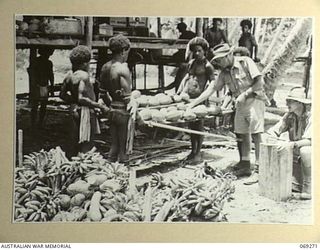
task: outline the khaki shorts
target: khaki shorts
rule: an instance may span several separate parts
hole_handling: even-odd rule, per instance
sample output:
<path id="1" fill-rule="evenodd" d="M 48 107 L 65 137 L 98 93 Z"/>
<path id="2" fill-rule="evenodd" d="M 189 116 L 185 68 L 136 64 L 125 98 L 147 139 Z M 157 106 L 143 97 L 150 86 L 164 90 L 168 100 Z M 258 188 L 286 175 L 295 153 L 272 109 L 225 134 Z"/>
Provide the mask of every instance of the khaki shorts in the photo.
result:
<path id="1" fill-rule="evenodd" d="M 264 101 L 254 98 L 248 98 L 243 104 L 239 104 L 236 106 L 235 119 L 234 123 L 235 127 L 235 133 L 241 134 L 245 134 L 249 133 L 253 134 L 258 133 L 263 133 L 264 131 L 264 119 L 265 105 Z"/>

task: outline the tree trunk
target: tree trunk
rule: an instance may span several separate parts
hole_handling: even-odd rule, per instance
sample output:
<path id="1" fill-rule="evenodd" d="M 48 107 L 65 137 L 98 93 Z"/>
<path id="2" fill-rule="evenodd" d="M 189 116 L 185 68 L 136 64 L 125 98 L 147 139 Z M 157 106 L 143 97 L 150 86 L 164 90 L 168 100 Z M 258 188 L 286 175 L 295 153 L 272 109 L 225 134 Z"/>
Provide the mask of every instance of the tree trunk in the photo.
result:
<path id="1" fill-rule="evenodd" d="M 257 42 L 258 43 L 261 32 L 261 28 L 262 18 L 256 18 L 256 26 L 254 36 L 255 34 L 255 38 Z"/>
<path id="2" fill-rule="evenodd" d="M 269 99 L 272 100 L 276 88 L 280 78 L 285 71 L 291 66 L 294 59 L 300 47 L 311 32 L 312 18 L 300 18 L 297 23 L 290 33 L 286 40 L 279 49 L 278 53 L 274 55 L 272 59 L 268 65 L 264 68 L 262 72 L 264 76 L 266 93 Z"/>

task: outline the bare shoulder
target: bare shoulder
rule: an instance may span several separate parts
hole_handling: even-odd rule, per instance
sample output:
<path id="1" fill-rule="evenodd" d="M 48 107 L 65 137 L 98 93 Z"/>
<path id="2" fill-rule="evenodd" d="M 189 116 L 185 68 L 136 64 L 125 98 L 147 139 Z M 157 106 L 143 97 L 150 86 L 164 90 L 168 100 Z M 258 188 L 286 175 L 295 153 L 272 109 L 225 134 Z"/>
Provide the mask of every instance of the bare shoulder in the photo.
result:
<path id="1" fill-rule="evenodd" d="M 76 84 L 74 83 L 79 83 L 81 81 L 86 81 L 89 79 L 89 75 L 88 72 L 81 70 L 77 70 L 79 71 L 74 72 L 72 78 L 73 83 Z"/>
<path id="2" fill-rule="evenodd" d="M 102 71 L 107 71 L 111 66 L 112 65 L 111 61 L 110 61 L 106 63 L 102 66 L 101 71 L 104 72 Z"/>
<path id="3" fill-rule="evenodd" d="M 116 65 L 117 69 L 117 73 L 118 72 L 120 76 L 122 76 L 126 77 L 130 75 L 130 71 L 128 67 L 128 64 L 126 63 L 120 63 Z"/>

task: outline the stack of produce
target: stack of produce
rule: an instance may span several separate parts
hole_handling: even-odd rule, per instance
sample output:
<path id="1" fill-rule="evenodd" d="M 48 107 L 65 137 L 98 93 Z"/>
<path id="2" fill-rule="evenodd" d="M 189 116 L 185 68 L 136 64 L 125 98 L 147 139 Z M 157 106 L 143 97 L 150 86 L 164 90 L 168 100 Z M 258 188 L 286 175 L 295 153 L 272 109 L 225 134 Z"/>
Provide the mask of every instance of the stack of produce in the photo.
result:
<path id="1" fill-rule="evenodd" d="M 24 156 L 23 168 L 16 168 L 14 206 L 14 222 L 43 222 L 47 221 L 64 222 L 86 221 L 103 222 L 121 221 L 125 222 L 152 221 L 187 221 L 198 220 L 221 221 L 223 204 L 234 190 L 232 183 L 232 176 L 215 173 L 208 174 L 204 167 L 194 172 L 194 177 L 184 180 L 174 178 L 164 184 L 161 174 L 153 174 L 149 187 L 151 192 L 147 196 L 148 191 L 140 187 L 140 192 L 133 186 L 129 186 L 129 169 L 122 164 L 110 163 L 106 160 L 94 149 L 87 153 L 74 157 L 69 161 L 62 150 L 58 147 L 47 152 L 43 150 Z"/>
<path id="2" fill-rule="evenodd" d="M 153 221 L 213 221 L 217 222 L 226 220 L 226 219 L 222 211 L 225 201 L 231 198 L 231 195 L 235 189 L 233 184 L 234 176 L 230 174 L 223 174 L 215 170 L 208 174 L 207 170 L 208 166 L 205 166 L 196 170 L 191 178 L 183 180 L 176 178 L 170 180 L 169 183 L 162 183 L 161 177 L 153 176 L 153 185 L 158 182 L 157 189 L 153 192 L 152 209 L 151 216 Z"/>
<path id="3" fill-rule="evenodd" d="M 47 152 L 43 150 L 38 153 L 34 153 L 24 156 L 23 168 L 16 168 L 15 189 L 15 204 L 14 217 L 16 222 L 33 221 L 81 221 L 120 220 L 132 221 L 133 216 L 127 218 L 125 212 L 130 211 L 139 212 L 139 205 L 135 199 L 124 198 L 128 185 L 129 173 L 128 168 L 121 164 L 111 163 L 107 162 L 95 149 L 78 157 L 73 157 L 71 161 L 67 159 L 61 149 L 58 147 Z M 124 217 L 109 218 L 110 214 L 116 213 L 111 208 L 113 207 L 117 214 L 122 213 Z M 108 207 L 104 202 L 108 200 Z"/>

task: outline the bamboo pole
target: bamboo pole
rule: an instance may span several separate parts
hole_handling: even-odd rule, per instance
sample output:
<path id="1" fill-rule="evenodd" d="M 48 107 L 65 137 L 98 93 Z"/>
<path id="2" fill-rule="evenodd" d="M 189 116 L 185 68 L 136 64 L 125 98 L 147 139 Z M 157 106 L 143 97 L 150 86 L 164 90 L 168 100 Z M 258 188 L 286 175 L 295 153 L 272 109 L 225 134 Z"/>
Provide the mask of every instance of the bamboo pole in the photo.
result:
<path id="1" fill-rule="evenodd" d="M 204 132 L 188 129 L 183 128 L 170 125 L 164 124 L 159 123 L 151 121 L 147 121 L 146 124 L 151 127 L 157 127 L 171 130 L 188 133 L 200 135 L 204 136 L 213 137 L 230 141 L 236 141 L 236 139 L 234 138 L 229 137 L 221 135 L 214 134 L 210 133 Z"/>
<path id="2" fill-rule="evenodd" d="M 18 161 L 19 167 L 22 167 L 23 159 L 23 130 L 19 129 L 18 132 Z"/>
<path id="3" fill-rule="evenodd" d="M 262 64 L 265 65 L 267 64 L 268 60 L 271 55 L 271 51 L 272 52 L 277 41 L 280 35 L 285 23 L 286 19 L 284 18 L 282 18 L 278 27 L 277 26 L 277 31 L 272 41 L 264 55 L 263 59 L 261 61 Z"/>
<path id="4" fill-rule="evenodd" d="M 87 17 L 86 34 L 86 44 L 90 49 L 92 48 L 92 44 L 93 30 L 93 17 L 91 16 L 89 17 Z"/>

